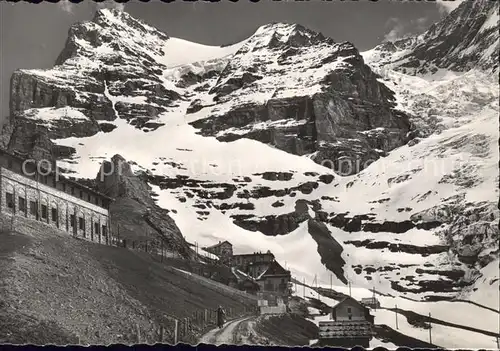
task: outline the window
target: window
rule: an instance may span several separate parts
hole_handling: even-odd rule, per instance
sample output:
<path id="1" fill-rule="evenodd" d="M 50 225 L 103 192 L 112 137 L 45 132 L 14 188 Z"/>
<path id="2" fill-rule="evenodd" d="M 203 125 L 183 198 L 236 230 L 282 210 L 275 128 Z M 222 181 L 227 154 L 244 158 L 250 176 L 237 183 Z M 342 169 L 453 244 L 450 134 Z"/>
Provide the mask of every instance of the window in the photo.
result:
<path id="1" fill-rule="evenodd" d="M 75 191 L 74 187 L 71 187 L 71 195 L 74 195 Z"/>
<path id="2" fill-rule="evenodd" d="M 96 223 L 94 224 L 95 234 L 99 234 L 100 228 L 99 223 Z"/>
<path id="3" fill-rule="evenodd" d="M 43 219 L 47 219 L 48 211 L 48 209 L 46 205 L 42 205 L 41 208 L 41 212 L 42 212 L 41 214 Z"/>
<path id="4" fill-rule="evenodd" d="M 33 201 L 30 201 L 30 213 L 32 216 L 36 216 L 38 212 L 37 210 L 38 206 L 37 207 L 37 202 Z"/>
<path id="5" fill-rule="evenodd" d="M 102 235 L 105 236 L 107 235 L 107 229 L 106 225 L 102 225 Z"/>
<path id="6" fill-rule="evenodd" d="M 85 226 L 84 219 L 83 217 L 79 217 L 79 228 L 80 230 L 84 230 Z"/>
<path id="7" fill-rule="evenodd" d="M 95 204 L 98 205 L 99 205 L 99 199 L 96 195 L 95 200 Z"/>
<path id="8" fill-rule="evenodd" d="M 58 212 L 56 208 L 52 208 L 51 210 L 52 220 L 53 222 L 57 222 L 58 216 Z"/>
<path id="9" fill-rule="evenodd" d="M 14 209 L 14 197 L 12 193 L 6 193 L 6 199 L 7 207 L 10 209 Z"/>
<path id="10" fill-rule="evenodd" d="M 88 201 L 91 202 L 91 196 L 92 195 L 88 194 Z"/>
<path id="11" fill-rule="evenodd" d="M 80 198 L 83 199 L 83 191 L 80 190 Z"/>
<path id="12" fill-rule="evenodd" d="M 20 196 L 19 195 L 18 201 L 19 199 L 19 210 L 24 213 L 26 212 L 26 199 Z"/>
<path id="13" fill-rule="evenodd" d="M 347 307 L 347 313 L 351 314 L 352 312 L 352 311 L 351 307 Z"/>
<path id="14" fill-rule="evenodd" d="M 65 193 L 66 191 L 66 183 L 62 183 L 62 189 Z"/>
<path id="15" fill-rule="evenodd" d="M 72 214 L 70 217 L 70 225 L 72 228 L 75 227 L 75 215 Z"/>

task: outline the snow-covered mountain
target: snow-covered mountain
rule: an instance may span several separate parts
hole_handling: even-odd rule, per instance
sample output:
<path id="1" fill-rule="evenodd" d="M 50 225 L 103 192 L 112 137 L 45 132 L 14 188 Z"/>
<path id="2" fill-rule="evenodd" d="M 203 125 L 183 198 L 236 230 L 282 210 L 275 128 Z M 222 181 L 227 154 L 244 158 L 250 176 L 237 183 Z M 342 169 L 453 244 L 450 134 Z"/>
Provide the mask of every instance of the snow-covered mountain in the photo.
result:
<path id="1" fill-rule="evenodd" d="M 441 21 L 431 26 L 426 32 L 421 35 L 391 42 L 386 42 L 376 47 L 368 52 L 372 64 L 390 66 L 408 74 L 424 74 L 429 72 L 434 73 L 439 69 L 449 69 L 455 71 L 464 72 L 474 68 L 478 68 L 490 72 L 499 72 L 498 60 L 500 44 L 498 35 L 499 27 L 499 10 L 498 1 L 492 0 L 477 0 L 475 1 L 465 1 Z"/>
<path id="2" fill-rule="evenodd" d="M 5 132 L 4 146 L 29 153 L 45 148 L 48 154 L 55 154 L 69 173 L 81 178 L 95 178 L 103 160 L 120 153 L 152 188 L 156 203 L 165 209 L 187 240 L 205 246 L 220 240 L 231 240 L 237 253 L 270 249 L 298 280 L 329 282 L 332 273 L 336 289 L 344 291 L 347 281 L 369 297 L 371 287 L 387 295 L 387 303 L 415 300 L 409 308 L 425 315 L 454 301 L 456 308 L 476 308 L 475 313 L 484 317 L 475 327 L 484 329 L 485 320 L 498 327 L 498 315 L 487 308 L 499 310 L 498 255 L 498 136 L 498 66 L 492 66 L 498 59 L 498 2 L 482 1 L 483 7 L 467 1 L 421 36 L 384 44 L 361 54 L 351 43 L 339 43 L 298 25 L 279 23 L 265 25 L 244 41 L 227 47 L 211 47 L 172 38 L 120 11 L 100 10 L 91 22 L 75 25 L 70 30 L 66 47 L 51 70 L 17 70 L 11 80 L 11 125 Z M 494 338 L 467 338 L 468 347 L 496 347 Z M 438 345 L 456 347 L 451 335 Z M 54 146 L 47 139 L 42 127 L 46 128 Z M 457 298 L 479 304 L 472 307 Z"/>

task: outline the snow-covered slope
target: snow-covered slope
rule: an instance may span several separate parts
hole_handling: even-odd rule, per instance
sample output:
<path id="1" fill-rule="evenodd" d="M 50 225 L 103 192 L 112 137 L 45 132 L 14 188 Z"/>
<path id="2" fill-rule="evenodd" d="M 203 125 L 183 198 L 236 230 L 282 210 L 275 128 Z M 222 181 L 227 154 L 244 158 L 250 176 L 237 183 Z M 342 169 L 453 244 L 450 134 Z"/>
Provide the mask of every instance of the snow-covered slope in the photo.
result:
<path id="1" fill-rule="evenodd" d="M 462 63 L 463 54 L 446 55 L 448 61 L 420 60 L 420 70 L 404 73 L 396 63 L 444 38 L 439 32 L 453 37 L 465 27 L 459 25 L 468 10 L 468 21 L 488 27 L 497 5 L 485 12 L 467 3 L 431 28 L 426 34 L 394 44 L 396 49 L 376 49 L 360 54 L 351 43 L 339 43 L 300 26 L 280 23 L 264 26 L 244 42 L 225 47 L 209 47 L 169 37 L 121 12 L 101 9 L 92 22 L 76 25 L 70 32 L 67 47 L 52 70 L 21 70 L 13 76 L 12 118 L 48 127 L 57 148 L 74 152 L 61 158 L 61 164 L 75 176 L 94 179 L 103 160 L 118 153 L 131 162 L 135 171 L 144 172 L 158 205 L 166 209 L 188 241 L 208 246 L 220 240 L 230 240 L 236 253 L 271 250 L 299 281 L 311 283 L 314 277 L 327 287 L 331 278 L 335 290 L 348 294 L 347 280 L 357 298 L 371 296 L 370 288 L 384 294 L 384 308 L 400 307 L 457 324 L 455 312 L 474 313 L 492 323 L 499 309 L 498 210 L 498 80 L 477 56 L 468 56 L 467 64 Z M 448 44 L 447 51 L 460 53 L 494 37 L 490 29 L 474 32 L 474 40 Z M 445 326 L 435 343 L 445 347 L 455 347 L 460 328 Z M 467 335 L 468 347 L 495 347 L 493 337 Z M 419 338 L 423 329 L 406 325 L 404 333 Z M 475 328 L 490 332 L 499 326 L 487 328 L 478 317 Z M 375 316 L 388 325 L 387 309 Z"/>
<path id="2" fill-rule="evenodd" d="M 498 58 L 500 46 L 498 33 L 499 29 L 499 3 L 495 0 L 466 0 L 441 21 L 433 25 L 424 33 L 417 37 L 404 39 L 393 42 L 384 43 L 367 52 L 365 57 L 369 56 L 373 64 L 396 67 L 407 74 L 434 72 L 442 67 L 456 71 L 466 71 L 476 67 L 487 71 L 498 73 Z"/>

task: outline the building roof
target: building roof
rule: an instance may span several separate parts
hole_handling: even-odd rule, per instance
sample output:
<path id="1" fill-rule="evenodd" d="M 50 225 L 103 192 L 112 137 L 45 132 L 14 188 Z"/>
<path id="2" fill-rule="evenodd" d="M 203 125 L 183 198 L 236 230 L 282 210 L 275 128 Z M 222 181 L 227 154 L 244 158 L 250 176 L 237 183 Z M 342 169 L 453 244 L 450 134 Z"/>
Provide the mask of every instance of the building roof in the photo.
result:
<path id="1" fill-rule="evenodd" d="M 231 271 L 235 278 L 239 281 L 245 281 L 247 280 L 256 283 L 254 278 L 243 272 L 232 266 Z"/>
<path id="2" fill-rule="evenodd" d="M 332 308 L 332 310 L 335 310 L 340 306 L 346 302 L 350 301 L 355 303 L 355 304 L 359 306 L 363 309 L 367 309 L 366 308 L 365 306 L 355 299 L 349 296 L 347 296 L 341 300 L 335 305 Z"/>
<path id="3" fill-rule="evenodd" d="M 206 247 L 203 249 L 214 249 L 221 246 L 226 243 L 232 246 L 232 245 L 229 241 L 225 240 L 227 241 L 223 241 L 211 246 Z"/>
<path id="4" fill-rule="evenodd" d="M 274 254 L 272 252 L 268 251 L 264 253 L 262 252 L 257 252 L 246 254 L 236 254 L 232 256 L 234 257 L 246 257 L 257 256 L 272 255 L 270 256 L 274 257 Z"/>
<path id="5" fill-rule="evenodd" d="M 347 302 L 353 302 L 363 310 L 365 315 L 365 318 L 369 321 L 373 322 L 373 316 L 371 316 L 368 308 L 360 302 L 353 298 L 349 296 L 347 296 L 332 307 L 332 313 L 335 313 L 336 309 L 342 305 Z"/>
<path id="6" fill-rule="evenodd" d="M 286 270 L 275 260 L 274 260 L 269 263 L 269 264 L 268 268 L 262 273 L 261 273 L 257 279 L 258 280 L 263 279 L 269 276 L 284 276 L 284 275 L 288 276 L 290 275 L 290 271 Z"/>
<path id="7" fill-rule="evenodd" d="M 370 321 L 319 321 L 319 339 L 336 339 L 343 338 L 364 337 L 368 337 L 373 336 L 373 333 Z"/>
<path id="8" fill-rule="evenodd" d="M 76 186 L 82 189 L 90 192 L 94 194 L 107 199 L 114 202 L 114 199 L 102 193 L 95 189 L 89 187 L 78 182 L 70 177 L 63 176 L 58 172 L 52 170 L 49 171 L 41 166 L 40 167 L 44 172 L 46 171 L 52 175 L 57 175 L 58 179 L 64 180 L 66 182 Z M 4 149 L 0 149 L 0 153 L 10 156 L 17 159 L 21 161 L 26 161 L 28 159 L 17 154 Z"/>

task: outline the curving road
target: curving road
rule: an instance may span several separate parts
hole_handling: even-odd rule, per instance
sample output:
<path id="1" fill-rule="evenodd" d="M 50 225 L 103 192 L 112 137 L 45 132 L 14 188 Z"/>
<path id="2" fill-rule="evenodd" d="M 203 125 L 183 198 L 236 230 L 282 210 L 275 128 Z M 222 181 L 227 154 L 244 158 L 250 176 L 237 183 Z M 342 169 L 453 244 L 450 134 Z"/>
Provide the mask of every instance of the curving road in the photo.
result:
<path id="1" fill-rule="evenodd" d="M 254 317 L 244 317 L 242 318 L 227 322 L 222 329 L 216 328 L 203 335 L 199 342 L 200 343 L 219 345 L 224 344 L 237 344 L 241 343 L 241 338 L 240 333 L 241 329 L 246 329 L 249 320 Z"/>

